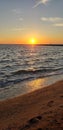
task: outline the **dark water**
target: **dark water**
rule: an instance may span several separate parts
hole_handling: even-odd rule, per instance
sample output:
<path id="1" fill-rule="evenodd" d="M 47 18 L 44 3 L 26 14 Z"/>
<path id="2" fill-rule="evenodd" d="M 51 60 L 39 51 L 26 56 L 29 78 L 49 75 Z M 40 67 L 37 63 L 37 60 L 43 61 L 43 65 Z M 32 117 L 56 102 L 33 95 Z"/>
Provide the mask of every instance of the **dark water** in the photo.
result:
<path id="1" fill-rule="evenodd" d="M 18 84 L 20 82 L 25 82 L 23 81 L 27 82 L 25 81 L 31 80 L 42 77 L 46 77 L 50 76 L 55 75 L 63 74 L 63 46 L 37 46 L 21 45 L 0 45 L 0 88 L 3 88 L 10 85 L 10 86 L 14 84 Z"/>

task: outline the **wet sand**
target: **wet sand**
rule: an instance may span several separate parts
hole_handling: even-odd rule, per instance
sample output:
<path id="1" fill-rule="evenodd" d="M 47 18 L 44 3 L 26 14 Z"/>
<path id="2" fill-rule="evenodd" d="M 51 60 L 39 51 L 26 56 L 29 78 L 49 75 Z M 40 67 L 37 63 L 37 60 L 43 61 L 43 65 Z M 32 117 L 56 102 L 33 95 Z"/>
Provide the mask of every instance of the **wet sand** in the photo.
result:
<path id="1" fill-rule="evenodd" d="M 54 84 L 49 86 L 35 91 L 15 98 L 3 101 L 0 101 L 0 130 L 63 130 L 63 81 L 59 81 Z"/>

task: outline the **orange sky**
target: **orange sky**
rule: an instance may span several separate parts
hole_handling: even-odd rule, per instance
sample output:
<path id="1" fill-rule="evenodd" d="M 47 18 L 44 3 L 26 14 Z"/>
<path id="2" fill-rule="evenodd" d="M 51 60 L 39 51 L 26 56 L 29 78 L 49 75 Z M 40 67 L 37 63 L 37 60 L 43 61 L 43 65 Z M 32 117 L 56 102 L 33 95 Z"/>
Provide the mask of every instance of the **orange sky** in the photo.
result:
<path id="1" fill-rule="evenodd" d="M 24 44 L 24 43 L 28 44 L 31 38 L 35 39 L 35 43 L 40 44 L 50 43 L 52 44 L 56 43 L 54 44 L 59 43 L 59 44 L 63 43 L 63 1 L 57 1 L 49 0 L 45 1 L 41 0 L 36 1 L 28 0 L 21 1 L 19 0 L 14 1 L 16 0 L 7 1 L 4 0 L 0 2 L 0 43 L 4 44 L 7 43 L 13 44 L 15 43 L 20 44 Z"/>

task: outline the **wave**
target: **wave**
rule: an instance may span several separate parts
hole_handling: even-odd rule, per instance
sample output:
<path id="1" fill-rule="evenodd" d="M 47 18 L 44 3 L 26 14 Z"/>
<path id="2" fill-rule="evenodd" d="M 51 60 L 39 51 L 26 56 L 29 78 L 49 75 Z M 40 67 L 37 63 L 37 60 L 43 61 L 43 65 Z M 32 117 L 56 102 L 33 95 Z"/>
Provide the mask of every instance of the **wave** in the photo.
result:
<path id="1" fill-rule="evenodd" d="M 35 70 L 19 70 L 12 72 L 12 75 L 16 75 L 27 74 L 36 74 L 41 73 L 52 72 L 56 71 L 61 70 L 63 69 L 63 67 L 61 68 L 44 68 L 40 69 L 42 68 Z"/>
<path id="2" fill-rule="evenodd" d="M 43 70 L 39 69 L 37 70 L 18 70 L 14 72 L 12 72 L 13 75 L 17 75 L 26 74 L 35 74 L 44 72 L 51 71 L 50 69 L 41 69 Z"/>
<path id="3" fill-rule="evenodd" d="M 44 68 L 36 70 L 18 70 L 14 72 L 12 72 L 12 75 L 6 76 L 5 75 L 5 79 L 7 76 L 7 79 L 5 80 L 0 80 L 0 88 L 4 88 L 8 86 L 13 86 L 14 84 L 18 84 L 18 83 L 26 81 L 30 81 L 34 79 L 40 78 L 47 77 L 55 75 L 63 74 L 63 67 L 59 67 L 57 68 Z M 17 78 L 14 77 L 17 76 Z M 13 77 L 15 78 L 12 78 Z"/>

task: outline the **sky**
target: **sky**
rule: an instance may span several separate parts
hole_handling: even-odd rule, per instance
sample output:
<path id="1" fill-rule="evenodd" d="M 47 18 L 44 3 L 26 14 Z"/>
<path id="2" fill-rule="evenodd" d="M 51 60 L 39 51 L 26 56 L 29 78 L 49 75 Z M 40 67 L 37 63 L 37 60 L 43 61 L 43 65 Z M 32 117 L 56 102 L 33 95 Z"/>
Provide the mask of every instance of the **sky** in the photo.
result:
<path id="1" fill-rule="evenodd" d="M 19 43 L 29 43 L 30 39 L 34 38 L 38 44 L 41 43 L 43 44 L 48 43 L 52 44 L 56 43 L 58 44 L 63 43 L 63 0 L 0 0 L 0 43 L 12 43 L 10 44 Z"/>

